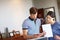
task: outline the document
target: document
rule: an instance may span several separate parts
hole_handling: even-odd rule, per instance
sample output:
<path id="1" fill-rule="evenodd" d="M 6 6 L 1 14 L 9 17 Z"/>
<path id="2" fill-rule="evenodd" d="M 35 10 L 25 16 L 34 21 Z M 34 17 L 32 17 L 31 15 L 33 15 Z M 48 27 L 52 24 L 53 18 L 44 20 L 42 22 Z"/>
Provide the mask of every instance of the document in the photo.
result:
<path id="1" fill-rule="evenodd" d="M 53 37 L 53 32 L 52 31 L 51 24 L 46 24 L 42 25 L 43 32 L 44 30 L 46 32 L 46 35 L 43 37 Z"/>

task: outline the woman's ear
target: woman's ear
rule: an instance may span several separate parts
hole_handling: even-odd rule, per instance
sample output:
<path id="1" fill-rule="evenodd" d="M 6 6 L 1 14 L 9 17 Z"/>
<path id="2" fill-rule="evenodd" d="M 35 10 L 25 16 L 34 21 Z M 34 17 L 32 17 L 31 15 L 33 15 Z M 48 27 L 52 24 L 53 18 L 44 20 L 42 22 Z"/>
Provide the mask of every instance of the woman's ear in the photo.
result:
<path id="1" fill-rule="evenodd" d="M 53 19 L 54 22 L 55 20 L 55 18 L 51 18 Z"/>

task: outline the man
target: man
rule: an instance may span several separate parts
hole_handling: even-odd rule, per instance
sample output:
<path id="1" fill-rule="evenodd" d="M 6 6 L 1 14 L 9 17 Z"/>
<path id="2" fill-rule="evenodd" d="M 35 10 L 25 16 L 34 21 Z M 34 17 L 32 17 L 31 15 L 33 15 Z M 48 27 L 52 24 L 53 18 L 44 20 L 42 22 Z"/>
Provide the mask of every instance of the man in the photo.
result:
<path id="1" fill-rule="evenodd" d="M 40 19 L 37 18 L 37 13 L 38 13 L 36 8 L 35 7 L 31 7 L 29 11 L 30 11 L 30 16 L 24 21 L 22 27 L 23 25 L 23 37 L 26 39 L 31 39 L 40 37 L 46 34 L 44 33 L 46 32 L 40 33 L 39 32 L 39 31 L 41 23 Z"/>
<path id="2" fill-rule="evenodd" d="M 55 14 L 54 16 L 55 13 L 51 11 L 50 10 L 47 14 L 46 19 L 46 23 L 51 24 L 53 34 L 53 38 L 49 38 L 49 40 L 60 40 L 60 24 L 59 23 L 55 21 Z"/>

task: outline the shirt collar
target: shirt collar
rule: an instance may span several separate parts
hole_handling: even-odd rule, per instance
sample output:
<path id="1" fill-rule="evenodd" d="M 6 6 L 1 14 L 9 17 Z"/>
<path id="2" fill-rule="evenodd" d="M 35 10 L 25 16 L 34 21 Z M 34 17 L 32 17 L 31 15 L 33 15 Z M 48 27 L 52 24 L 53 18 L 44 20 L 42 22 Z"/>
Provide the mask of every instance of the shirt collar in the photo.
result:
<path id="1" fill-rule="evenodd" d="M 56 25 L 57 23 L 56 21 L 53 25 L 52 23 L 52 26 Z"/>
<path id="2" fill-rule="evenodd" d="M 30 20 L 33 21 L 35 20 L 29 17 Z M 37 19 L 36 18 L 36 20 L 37 20 Z"/>

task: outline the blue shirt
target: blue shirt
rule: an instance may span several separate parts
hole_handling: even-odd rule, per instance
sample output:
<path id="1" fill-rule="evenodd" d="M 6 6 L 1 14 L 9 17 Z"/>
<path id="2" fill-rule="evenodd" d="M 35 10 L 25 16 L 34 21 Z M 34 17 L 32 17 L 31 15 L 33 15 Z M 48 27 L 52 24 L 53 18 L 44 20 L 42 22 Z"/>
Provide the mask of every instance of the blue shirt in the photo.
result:
<path id="1" fill-rule="evenodd" d="M 57 22 L 56 22 L 52 25 L 50 26 L 52 26 L 53 36 L 57 35 L 60 36 L 60 24 Z M 49 38 L 49 40 L 55 40 L 55 38 Z"/>
<path id="2" fill-rule="evenodd" d="M 34 20 L 29 19 L 31 18 L 27 18 L 23 23 L 22 27 L 27 29 L 28 31 L 28 35 L 39 34 L 40 27 L 41 23 L 41 20 L 37 18 L 35 23 Z"/>

